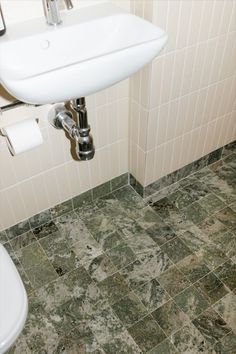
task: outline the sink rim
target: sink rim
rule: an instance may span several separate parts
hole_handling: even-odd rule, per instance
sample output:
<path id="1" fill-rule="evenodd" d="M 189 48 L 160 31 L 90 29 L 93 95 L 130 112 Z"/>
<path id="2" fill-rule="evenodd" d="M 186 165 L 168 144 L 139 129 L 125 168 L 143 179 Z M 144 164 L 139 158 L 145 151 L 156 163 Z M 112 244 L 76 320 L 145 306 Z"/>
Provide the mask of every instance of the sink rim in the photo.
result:
<path id="1" fill-rule="evenodd" d="M 9 92 L 21 100 L 31 103 L 49 103 L 48 99 L 43 102 L 30 99 L 25 92 L 21 93 L 20 88 L 27 90 L 28 85 L 43 89 L 54 90 L 58 91 L 55 84 L 46 80 L 52 79 L 59 83 L 59 76 L 64 80 L 70 80 L 66 77 L 65 72 L 69 73 L 72 85 L 78 85 L 73 76 L 78 74 L 81 83 L 86 87 L 86 95 L 93 93 L 110 86 L 126 78 L 146 64 L 156 56 L 165 44 L 167 40 L 167 36 L 164 30 L 141 18 L 121 9 L 113 4 L 103 3 L 91 6 L 80 9 L 76 9 L 73 13 L 65 12 L 63 18 L 64 24 L 55 29 L 38 19 L 28 21 L 23 24 L 12 25 L 8 36 L 0 40 L 0 51 L 0 81 Z M 103 81 L 100 86 L 97 82 L 93 83 L 90 78 L 91 90 L 88 89 L 87 83 L 81 72 L 81 66 L 87 71 L 88 75 L 94 75 L 94 81 L 99 79 Z M 114 31 L 114 41 L 109 38 L 102 45 L 96 45 L 112 27 Z M 52 46 L 46 51 L 40 45 L 41 39 L 50 39 Z M 68 94 L 54 96 L 49 90 L 51 97 L 55 97 L 49 102 L 61 102 L 64 95 L 68 100 Z M 117 68 L 120 72 L 120 76 L 114 73 L 115 68 L 111 60 L 116 62 Z M 65 43 L 64 48 L 65 52 L 60 57 L 61 42 Z M 103 70 L 106 78 L 102 79 L 99 71 Z M 27 47 L 31 47 L 32 56 L 27 53 Z M 16 34 L 11 31 L 15 28 L 22 28 L 22 30 L 18 30 Z M 34 36 L 29 30 L 30 26 L 34 27 Z M 75 22 L 76 15 L 83 19 Z M 83 44 L 84 38 L 88 32 L 87 41 Z M 135 55 L 139 64 L 133 63 Z M 14 51 L 18 48 L 18 56 L 14 55 Z M 110 71 L 110 79 L 106 74 L 106 70 Z M 84 54 L 80 54 L 80 48 L 84 49 Z M 66 40 L 69 33 L 70 35 L 71 41 Z M 81 94 L 81 87 L 78 91 L 78 98 Z M 74 35 L 80 38 L 75 42 Z M 76 35 L 80 30 L 83 35 Z M 73 53 L 72 43 L 75 43 Z M 92 90 L 93 85 L 97 90 Z M 137 58 L 137 54 L 143 58 Z M 116 31 L 120 34 L 115 36 Z M 146 49 L 150 52 L 145 53 Z M 120 58 L 120 62 L 116 59 Z"/>

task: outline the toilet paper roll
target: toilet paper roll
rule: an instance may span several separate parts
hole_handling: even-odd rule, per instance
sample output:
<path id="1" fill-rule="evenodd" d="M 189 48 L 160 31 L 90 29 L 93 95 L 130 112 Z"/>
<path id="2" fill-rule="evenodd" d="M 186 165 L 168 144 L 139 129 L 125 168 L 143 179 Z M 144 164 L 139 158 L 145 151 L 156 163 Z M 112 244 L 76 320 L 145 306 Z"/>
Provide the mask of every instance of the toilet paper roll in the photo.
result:
<path id="1" fill-rule="evenodd" d="M 42 144 L 43 140 L 39 127 L 35 119 L 27 119 L 16 124 L 5 127 L 1 129 L 4 136 L 6 136 L 7 145 L 12 155 L 16 155 L 21 153 L 32 149 Z"/>

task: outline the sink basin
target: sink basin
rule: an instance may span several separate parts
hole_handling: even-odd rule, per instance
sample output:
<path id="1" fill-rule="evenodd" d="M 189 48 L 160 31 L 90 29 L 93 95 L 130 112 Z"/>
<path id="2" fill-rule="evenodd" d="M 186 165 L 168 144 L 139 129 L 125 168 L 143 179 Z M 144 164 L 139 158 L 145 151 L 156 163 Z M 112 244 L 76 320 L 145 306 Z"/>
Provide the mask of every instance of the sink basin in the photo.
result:
<path id="1" fill-rule="evenodd" d="M 86 96 L 112 85 L 130 76 L 154 58 L 164 46 L 167 40 L 167 35 L 162 29 L 109 3 L 103 3 L 98 5 L 85 7 L 81 9 L 63 12 L 62 17 L 63 23 L 55 27 L 47 25 L 44 18 L 35 19 L 26 22 L 8 26 L 7 32 L 0 40 L 0 82 L 13 96 L 27 103 L 42 104 L 66 101 L 80 97 Z"/>

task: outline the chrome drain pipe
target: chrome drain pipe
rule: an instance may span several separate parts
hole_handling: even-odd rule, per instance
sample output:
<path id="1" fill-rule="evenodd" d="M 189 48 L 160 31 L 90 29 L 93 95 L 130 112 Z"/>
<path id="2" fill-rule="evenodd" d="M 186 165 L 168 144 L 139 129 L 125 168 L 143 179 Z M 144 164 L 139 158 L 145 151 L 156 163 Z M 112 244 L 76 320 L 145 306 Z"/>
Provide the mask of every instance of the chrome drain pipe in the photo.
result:
<path id="1" fill-rule="evenodd" d="M 77 118 L 77 125 L 79 129 L 79 135 L 77 149 L 77 154 L 81 160 L 88 160 L 92 159 L 95 153 L 95 148 L 94 148 L 92 135 L 90 133 L 90 125 L 88 124 L 87 111 L 86 107 L 85 98 L 83 97 L 70 101 L 70 107 L 76 112 Z"/>
<path id="2" fill-rule="evenodd" d="M 95 152 L 95 148 L 94 148 L 92 135 L 90 133 L 90 127 L 88 123 L 87 115 L 87 111 L 85 102 L 85 98 L 80 98 L 70 102 L 70 107 L 76 114 L 77 118 L 77 122 L 74 121 L 72 112 L 67 109 L 63 104 L 58 104 L 53 106 L 53 107 L 49 112 L 49 121 L 55 128 L 60 129 L 64 129 L 76 143 L 76 154 L 79 159 L 83 161 L 93 159 Z"/>

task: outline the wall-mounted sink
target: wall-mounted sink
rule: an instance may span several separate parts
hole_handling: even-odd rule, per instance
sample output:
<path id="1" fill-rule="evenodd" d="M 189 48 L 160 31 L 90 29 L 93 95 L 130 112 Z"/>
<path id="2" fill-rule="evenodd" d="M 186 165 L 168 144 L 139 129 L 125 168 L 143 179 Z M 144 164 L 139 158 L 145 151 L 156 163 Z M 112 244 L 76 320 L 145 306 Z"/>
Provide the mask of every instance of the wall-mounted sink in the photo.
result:
<path id="1" fill-rule="evenodd" d="M 65 101 L 88 95 L 105 88 L 133 74 L 150 61 L 160 52 L 167 40 L 167 36 L 163 30 L 140 18 L 128 13 L 109 3 L 101 4 L 67 12 L 62 14 L 63 24 L 55 28 L 46 24 L 45 18 L 36 19 L 7 27 L 7 34 L 0 38 L 0 82 L 13 96 L 28 103 L 41 104 Z"/>

